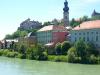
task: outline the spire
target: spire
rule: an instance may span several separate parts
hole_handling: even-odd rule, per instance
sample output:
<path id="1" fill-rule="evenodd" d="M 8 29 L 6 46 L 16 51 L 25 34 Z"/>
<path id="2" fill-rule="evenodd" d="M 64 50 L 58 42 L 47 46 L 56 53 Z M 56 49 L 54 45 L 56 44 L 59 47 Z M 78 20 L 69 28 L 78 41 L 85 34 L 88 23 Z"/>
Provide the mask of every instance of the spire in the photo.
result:
<path id="1" fill-rule="evenodd" d="M 95 8 L 92 14 L 92 18 L 93 16 L 97 16 L 100 15 L 100 13 L 96 12 Z"/>
<path id="2" fill-rule="evenodd" d="M 68 2 L 69 1 L 65 0 L 64 5 L 63 11 L 66 12 L 68 12 L 69 11 Z"/>
<path id="3" fill-rule="evenodd" d="M 94 13 L 96 13 L 95 9 L 94 8 Z"/>
<path id="4" fill-rule="evenodd" d="M 64 25 L 65 27 L 69 26 L 69 11 L 68 2 L 69 1 L 65 0 L 64 4 L 63 13 Z"/>
<path id="5" fill-rule="evenodd" d="M 92 16 L 95 16 L 96 13 L 95 8 L 92 14 Z"/>

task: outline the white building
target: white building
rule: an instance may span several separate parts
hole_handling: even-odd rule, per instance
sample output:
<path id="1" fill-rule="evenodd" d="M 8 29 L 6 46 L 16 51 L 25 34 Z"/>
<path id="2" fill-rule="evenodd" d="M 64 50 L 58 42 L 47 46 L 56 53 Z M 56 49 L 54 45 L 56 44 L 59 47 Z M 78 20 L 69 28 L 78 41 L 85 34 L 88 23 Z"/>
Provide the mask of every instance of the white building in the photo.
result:
<path id="1" fill-rule="evenodd" d="M 96 20 L 94 21 L 90 21 L 84 22 L 78 26 L 75 27 L 75 29 L 74 27 L 72 31 L 70 31 L 70 35 L 71 33 L 70 37 L 70 41 L 73 43 L 79 40 L 79 39 L 83 39 L 85 42 L 89 42 L 94 44 L 97 48 L 100 48 L 100 20 Z"/>

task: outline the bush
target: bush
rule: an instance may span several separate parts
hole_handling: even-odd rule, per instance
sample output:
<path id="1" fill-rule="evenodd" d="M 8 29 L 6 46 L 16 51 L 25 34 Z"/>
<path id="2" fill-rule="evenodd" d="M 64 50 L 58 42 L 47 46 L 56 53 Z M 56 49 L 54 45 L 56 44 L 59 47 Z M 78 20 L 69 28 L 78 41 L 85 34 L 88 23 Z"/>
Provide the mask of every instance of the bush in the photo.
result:
<path id="1" fill-rule="evenodd" d="M 18 52 L 22 54 L 25 54 L 25 52 L 27 49 L 26 45 L 20 45 L 19 48 Z"/>
<path id="2" fill-rule="evenodd" d="M 48 58 L 49 61 L 53 61 L 60 62 L 67 62 L 67 56 L 59 56 L 49 55 Z"/>
<path id="3" fill-rule="evenodd" d="M 67 62 L 67 56 L 57 56 L 57 58 L 56 56 L 54 60 L 57 62 Z"/>
<path id="4" fill-rule="evenodd" d="M 49 61 L 54 61 L 55 57 L 54 55 L 49 55 L 48 58 Z"/>
<path id="5" fill-rule="evenodd" d="M 34 48 L 28 48 L 26 51 L 26 58 L 29 59 L 34 59 L 34 53 L 32 52 L 34 52 L 33 49 Z"/>
<path id="6" fill-rule="evenodd" d="M 18 56 L 16 56 L 17 58 L 24 59 L 27 57 L 23 54 L 18 53 Z"/>
<path id="7" fill-rule="evenodd" d="M 68 50 L 71 46 L 70 42 L 68 41 L 64 41 L 61 45 L 62 54 L 66 55 L 68 51 Z"/>
<path id="8" fill-rule="evenodd" d="M 3 56 L 7 56 L 7 55 L 10 51 L 7 49 L 3 51 Z"/>
<path id="9" fill-rule="evenodd" d="M 7 57 L 11 57 L 14 58 L 18 56 L 18 53 L 16 52 L 8 52 L 7 55 Z"/>
<path id="10" fill-rule="evenodd" d="M 38 60 L 48 60 L 48 56 L 47 52 L 43 52 L 39 55 L 38 56 Z"/>
<path id="11" fill-rule="evenodd" d="M 17 58 L 21 58 L 22 56 L 22 54 L 18 53 L 19 54 L 15 57 Z"/>
<path id="12" fill-rule="evenodd" d="M 89 60 L 90 64 L 98 64 L 99 60 L 98 59 L 95 55 L 91 55 Z"/>
<path id="13" fill-rule="evenodd" d="M 75 47 L 73 47 L 69 49 L 68 52 L 68 62 L 73 63 L 79 63 L 81 61 L 81 57 L 79 57 L 77 56 L 77 52 Z"/>
<path id="14" fill-rule="evenodd" d="M 98 64 L 100 64 L 100 56 L 98 56 Z"/>
<path id="15" fill-rule="evenodd" d="M 61 55 L 62 54 L 61 47 L 61 43 L 57 43 L 55 47 L 55 51 L 57 55 Z"/>
<path id="16" fill-rule="evenodd" d="M 4 55 L 3 54 L 3 50 L 0 50 L 0 56 Z"/>
<path id="17" fill-rule="evenodd" d="M 78 41 L 77 41 L 74 46 L 76 48 L 77 54 L 77 55 L 83 59 L 84 59 L 84 58 L 87 54 L 87 46 L 85 45 L 87 45 L 82 39 Z"/>

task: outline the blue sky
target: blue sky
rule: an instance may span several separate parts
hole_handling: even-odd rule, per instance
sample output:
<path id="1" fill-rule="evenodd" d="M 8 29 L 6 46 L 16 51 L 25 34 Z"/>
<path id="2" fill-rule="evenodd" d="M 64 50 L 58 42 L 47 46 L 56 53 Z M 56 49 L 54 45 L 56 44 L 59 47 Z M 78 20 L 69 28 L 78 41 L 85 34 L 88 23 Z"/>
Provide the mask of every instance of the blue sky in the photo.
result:
<path id="1" fill-rule="evenodd" d="M 10 34 L 17 30 L 17 29 L 20 25 L 21 22 L 28 18 L 30 18 L 32 20 L 37 20 L 41 22 L 48 21 L 50 21 L 55 18 L 60 19 L 64 18 L 63 17 L 63 10 L 62 10 L 64 6 L 64 4 L 63 4 L 65 0 L 0 0 L 0 39 L 3 39 L 5 35 L 10 33 Z M 74 18 L 78 18 L 82 16 L 86 15 L 90 17 L 93 10 L 96 9 L 96 11 L 100 12 L 100 0 L 68 0 L 70 9 L 70 19 Z"/>

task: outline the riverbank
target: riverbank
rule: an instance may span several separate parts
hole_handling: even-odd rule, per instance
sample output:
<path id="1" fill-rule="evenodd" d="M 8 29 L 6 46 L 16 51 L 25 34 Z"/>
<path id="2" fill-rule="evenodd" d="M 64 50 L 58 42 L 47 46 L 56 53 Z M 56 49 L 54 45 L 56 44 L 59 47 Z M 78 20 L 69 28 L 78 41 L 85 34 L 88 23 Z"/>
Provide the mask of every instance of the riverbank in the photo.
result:
<path id="1" fill-rule="evenodd" d="M 3 49 L 1 50 L 0 51 L 0 56 L 3 56 L 11 58 L 16 58 L 25 59 L 34 60 L 43 61 L 47 61 L 60 62 L 67 62 L 68 64 L 68 56 L 66 55 L 48 55 L 44 52 L 43 54 L 45 55 L 41 55 L 41 59 L 39 56 L 31 57 L 31 59 L 25 55 L 22 54 L 18 52 L 12 51 L 14 50 Z M 92 63 L 84 63 L 87 64 L 100 64 L 100 57 L 96 58 L 93 57 L 92 59 Z M 76 61 L 77 62 L 72 62 L 75 63 L 81 63 L 77 61 L 78 59 L 79 61 L 79 57 Z M 82 62 L 81 64 L 83 64 Z"/>
<path id="2" fill-rule="evenodd" d="M 0 49 L 0 56 L 3 56 L 11 58 L 16 58 L 25 59 L 29 59 L 24 56 L 24 55 L 14 51 L 6 49 L 2 49 L 1 51 Z M 68 62 L 67 57 L 66 55 L 58 55 L 60 56 L 54 55 L 47 55 L 44 53 L 46 56 L 44 58 L 46 59 L 41 61 L 48 61 L 61 62 Z M 35 58 L 29 60 L 38 60 L 37 57 Z"/>

